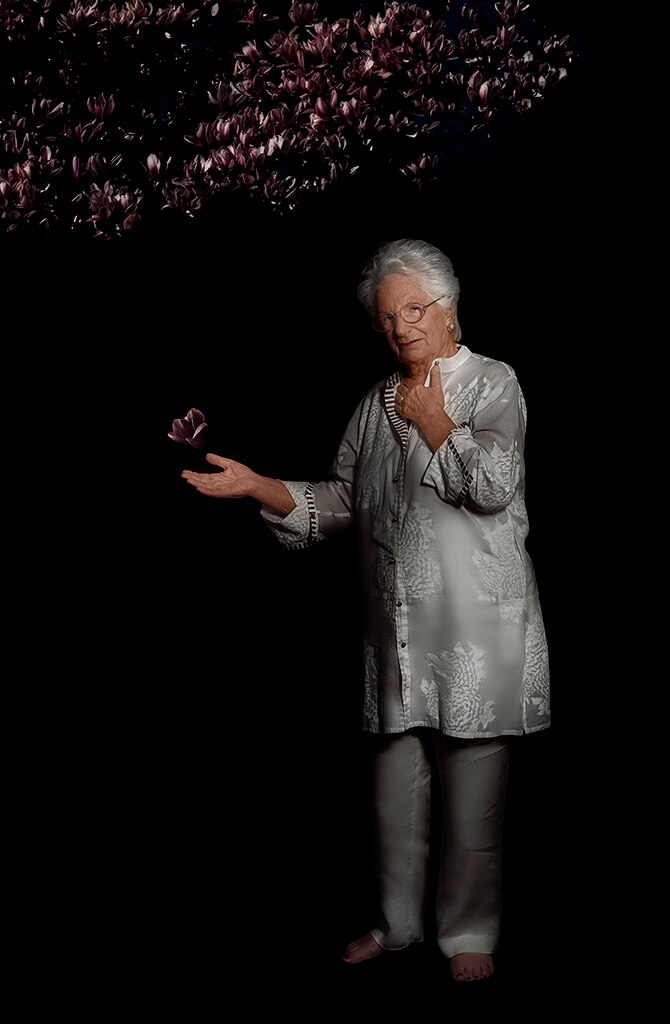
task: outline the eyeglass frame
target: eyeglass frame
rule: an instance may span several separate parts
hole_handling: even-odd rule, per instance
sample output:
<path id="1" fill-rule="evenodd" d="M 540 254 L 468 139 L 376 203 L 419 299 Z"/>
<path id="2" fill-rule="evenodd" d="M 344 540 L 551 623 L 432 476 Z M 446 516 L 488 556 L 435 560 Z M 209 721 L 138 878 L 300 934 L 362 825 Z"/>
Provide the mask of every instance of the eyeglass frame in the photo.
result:
<path id="1" fill-rule="evenodd" d="M 411 302 L 404 305 L 399 312 L 400 317 L 405 323 L 414 324 L 421 322 L 425 315 L 427 308 L 439 301 L 448 296 L 445 294 L 426 304 L 418 302 L 415 303 Z M 402 316 L 402 310 L 413 305 L 422 307 L 423 311 L 418 320 L 410 321 Z M 389 327 L 383 328 L 376 325 L 377 316 L 373 316 L 372 321 L 373 329 L 380 333 L 388 334 L 393 328 L 393 322 Z M 396 317 L 395 313 L 389 312 L 384 315 L 387 317 L 392 317 L 395 322 Z"/>

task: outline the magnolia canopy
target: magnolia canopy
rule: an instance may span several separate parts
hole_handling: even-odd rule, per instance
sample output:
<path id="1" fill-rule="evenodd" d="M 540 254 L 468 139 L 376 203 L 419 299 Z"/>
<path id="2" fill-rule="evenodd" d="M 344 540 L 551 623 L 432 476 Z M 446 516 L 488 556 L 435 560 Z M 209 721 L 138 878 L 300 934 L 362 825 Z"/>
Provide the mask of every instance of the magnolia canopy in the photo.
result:
<path id="1" fill-rule="evenodd" d="M 458 4 L 363 3 L 359 8 L 338 0 L 291 4 L 234 0 L 218 3 L 171 4 L 72 2 L 68 5 L 17 0 L 0 4 L 0 217 L 8 230 L 35 226 L 110 238 L 163 216 L 195 217 L 214 196 L 241 190 L 283 214 L 310 194 L 324 192 L 368 166 L 404 175 L 418 185 L 441 177 L 450 160 L 484 141 L 510 118 L 535 106 L 567 73 L 573 56 L 568 41 L 535 23 L 530 3 L 509 0 Z"/>

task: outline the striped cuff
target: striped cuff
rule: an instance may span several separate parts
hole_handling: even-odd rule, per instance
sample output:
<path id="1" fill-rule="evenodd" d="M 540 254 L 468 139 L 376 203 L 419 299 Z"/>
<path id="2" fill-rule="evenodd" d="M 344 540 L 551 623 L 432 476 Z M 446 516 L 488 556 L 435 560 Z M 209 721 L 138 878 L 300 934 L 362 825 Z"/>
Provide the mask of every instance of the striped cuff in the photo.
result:
<path id="1" fill-rule="evenodd" d="M 449 450 L 454 458 L 462 476 L 462 485 L 456 496 L 455 501 L 456 507 L 460 507 L 463 503 L 471 486 L 473 478 L 469 472 L 452 438 L 454 431 L 448 435 L 447 446 Z"/>
<path id="2" fill-rule="evenodd" d="M 306 493 L 313 486 L 307 482 L 282 481 L 295 501 L 295 508 L 287 515 L 283 516 L 270 506 L 264 504 L 261 508 L 261 517 L 283 547 L 290 549 L 298 549 L 306 547 L 313 543 L 312 537 L 314 529 L 318 532 L 318 518 L 315 527 Z M 316 509 L 314 505 L 314 499 L 312 494 L 311 503 L 316 518 Z"/>

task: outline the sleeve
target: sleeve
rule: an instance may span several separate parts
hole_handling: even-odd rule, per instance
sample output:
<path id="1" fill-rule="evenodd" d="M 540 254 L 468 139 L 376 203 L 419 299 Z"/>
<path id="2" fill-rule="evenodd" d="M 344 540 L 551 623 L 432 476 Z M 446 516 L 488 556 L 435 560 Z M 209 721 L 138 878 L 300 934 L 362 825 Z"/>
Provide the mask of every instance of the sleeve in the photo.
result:
<path id="1" fill-rule="evenodd" d="M 487 381 L 470 420 L 454 429 L 440 447 L 433 454 L 422 479 L 422 483 L 435 489 L 440 498 L 458 507 L 462 505 L 476 512 L 493 513 L 505 507 L 512 501 L 522 477 L 526 414 L 525 402 L 515 376 L 510 370 L 507 379 L 496 386 Z"/>
<path id="2" fill-rule="evenodd" d="M 358 441 L 362 407 L 361 403 L 349 422 L 327 480 L 318 483 L 289 481 L 282 480 L 296 503 L 296 507 L 284 517 L 268 506 L 262 505 L 261 516 L 282 546 L 288 549 L 304 548 L 330 537 L 348 528 L 352 521 L 352 497 L 358 450 Z"/>

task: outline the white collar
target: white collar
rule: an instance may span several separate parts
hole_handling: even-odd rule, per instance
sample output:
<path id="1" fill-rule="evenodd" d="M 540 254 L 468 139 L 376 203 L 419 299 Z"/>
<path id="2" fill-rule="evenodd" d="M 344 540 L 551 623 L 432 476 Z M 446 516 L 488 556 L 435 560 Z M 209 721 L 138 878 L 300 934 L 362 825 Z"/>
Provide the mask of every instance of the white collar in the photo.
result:
<path id="1" fill-rule="evenodd" d="M 452 372 L 458 368 L 472 355 L 471 351 L 466 346 L 461 345 L 453 356 L 436 358 L 431 365 L 425 382 L 425 386 L 429 386 L 430 380 L 430 374 L 434 365 L 438 365 L 442 373 L 448 373 Z"/>

